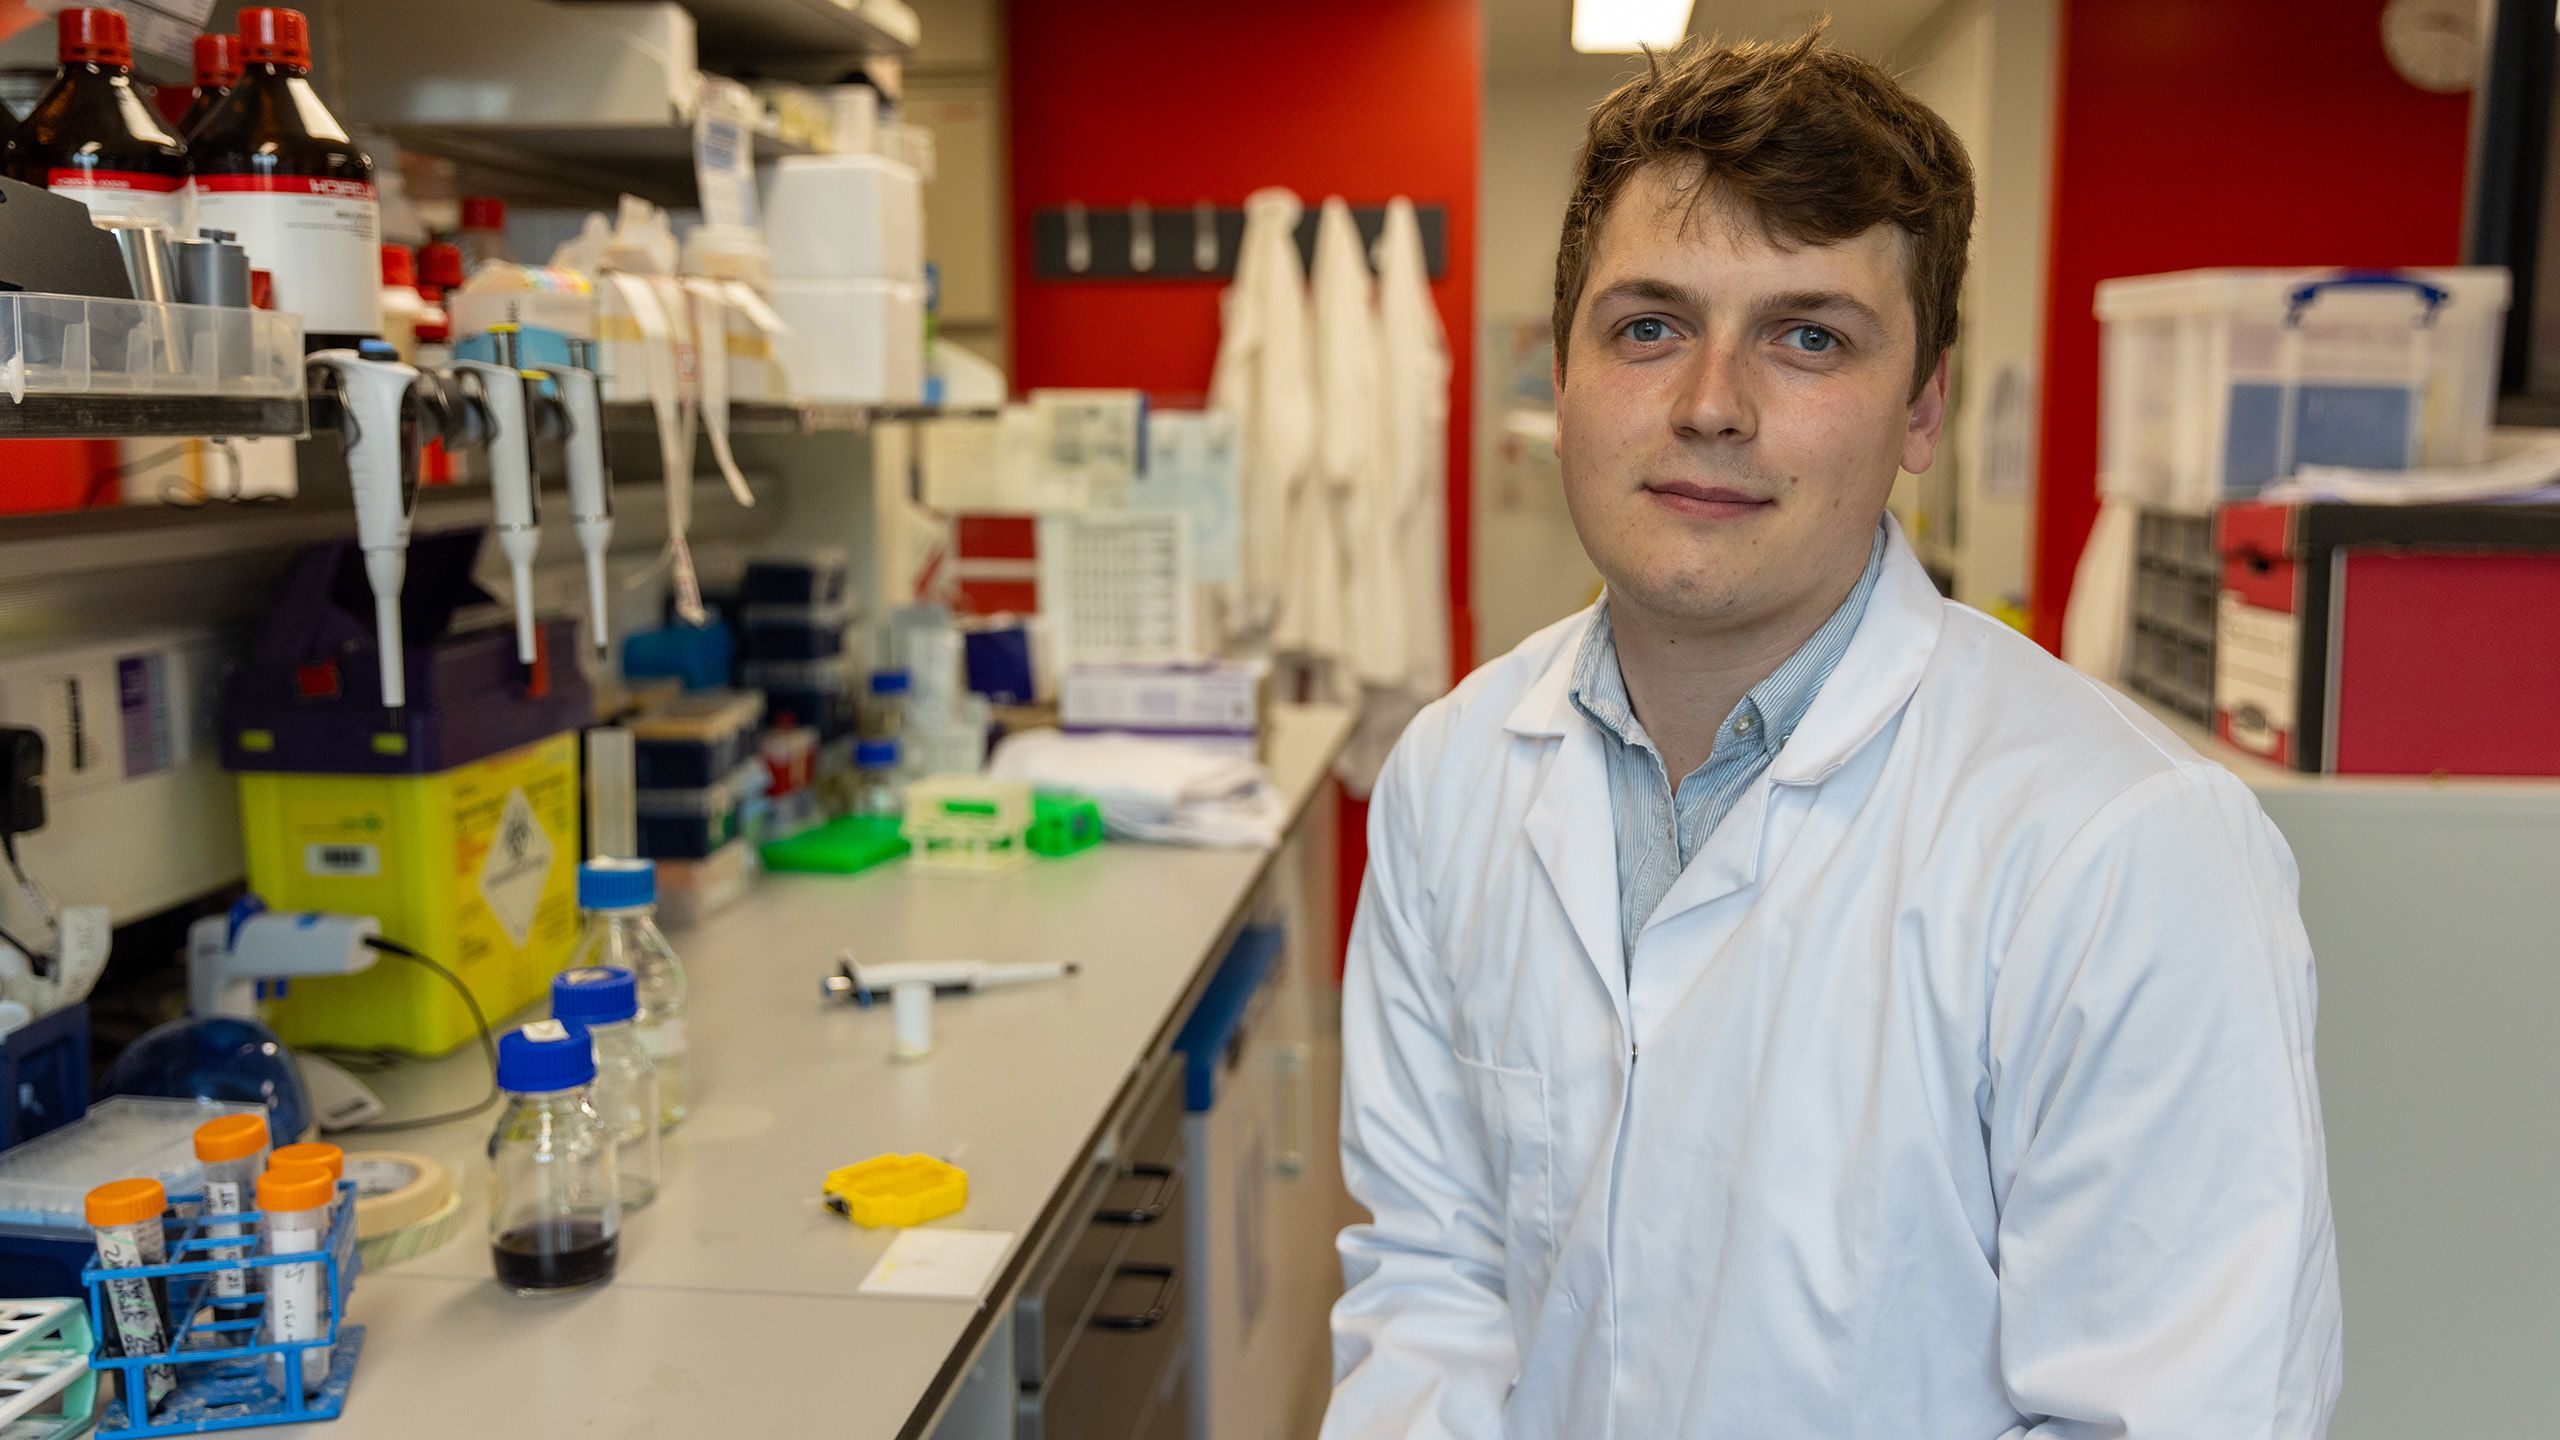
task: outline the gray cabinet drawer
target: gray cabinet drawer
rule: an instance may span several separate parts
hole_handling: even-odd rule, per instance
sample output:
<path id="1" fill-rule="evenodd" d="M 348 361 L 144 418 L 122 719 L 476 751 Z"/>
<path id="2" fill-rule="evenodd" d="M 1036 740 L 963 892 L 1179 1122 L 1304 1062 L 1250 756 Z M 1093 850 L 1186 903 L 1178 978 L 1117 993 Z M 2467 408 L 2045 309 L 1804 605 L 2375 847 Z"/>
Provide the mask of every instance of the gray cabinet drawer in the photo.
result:
<path id="1" fill-rule="evenodd" d="M 1105 1132 L 1120 1137 L 1115 1161 L 1095 1167 L 1070 1204 L 1044 1253 L 1033 1262 L 1016 1307 L 1016 1379 L 1028 1389 L 1047 1385 L 1086 1334 L 1086 1326 L 1124 1263 L 1179 1263 L 1182 1255 L 1181 1163 L 1182 1143 L 1181 1067 L 1167 1057 L 1147 1076 L 1118 1126 Z"/>
<path id="2" fill-rule="evenodd" d="M 1180 1435 L 1188 1402 L 1186 1277 L 1180 1264 L 1124 1263 L 1106 1286 L 1101 1301 L 1062 1367 L 1046 1387 L 1024 1392 L 1017 1418 L 1017 1440 L 1133 1440 L 1158 1434 Z"/>

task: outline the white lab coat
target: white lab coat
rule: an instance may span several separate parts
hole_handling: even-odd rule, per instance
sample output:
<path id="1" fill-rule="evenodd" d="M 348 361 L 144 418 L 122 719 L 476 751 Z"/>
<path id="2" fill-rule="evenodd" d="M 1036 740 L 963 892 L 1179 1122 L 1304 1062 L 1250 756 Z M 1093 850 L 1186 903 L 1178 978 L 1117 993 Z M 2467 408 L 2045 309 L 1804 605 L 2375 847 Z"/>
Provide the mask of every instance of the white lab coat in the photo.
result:
<path id="1" fill-rule="evenodd" d="M 1445 547 L 1446 441 L 1451 363 L 1430 283 L 1418 219 L 1410 199 L 1391 200 L 1376 247 L 1375 440 L 1374 490 L 1351 541 L 1357 556 L 1351 583 L 1353 655 L 1362 695 L 1359 721 L 1337 764 L 1337 773 L 1354 793 L 1367 796 L 1391 747 L 1419 709 L 1448 690 L 1450 653 Z"/>
<path id="2" fill-rule="evenodd" d="M 1237 415 L 1242 447 L 1240 468 L 1246 575 L 1239 615 L 1230 618 L 1241 639 L 1270 633 L 1287 586 L 1288 514 L 1302 501 L 1313 474 L 1316 435 L 1310 324 L 1305 279 L 1294 235 L 1303 209 L 1297 196 L 1285 189 L 1269 188 L 1249 195 L 1234 281 L 1222 297 L 1222 329 L 1210 393 L 1211 406 Z"/>
<path id="3" fill-rule="evenodd" d="M 1427 260 L 1414 203 L 1401 196 L 1391 200 L 1376 250 L 1380 419 L 1384 504 L 1371 549 L 1382 580 L 1375 587 L 1383 628 L 1395 633 L 1394 662 L 1363 673 L 1366 683 L 1405 690 L 1419 705 L 1444 694 L 1451 679 L 1445 535 L 1450 358 L 1438 311 L 1432 300 Z"/>
<path id="4" fill-rule="evenodd" d="M 1377 333 L 1369 259 L 1349 207 L 1339 196 L 1326 198 L 1320 210 L 1310 283 L 1317 401 L 1316 483 L 1289 516 L 1290 577 L 1281 612 L 1279 647 L 1311 664 L 1328 699 L 1355 699 L 1357 677 L 1378 663 L 1381 629 L 1368 612 L 1377 575 L 1367 560 L 1366 537 L 1375 529 L 1386 460 L 1380 448 Z"/>
<path id="5" fill-rule="evenodd" d="M 2132 707 L 1978 613 L 1941 601 L 1898 531 L 1861 627 L 1804 721 L 1679 878 L 1625 962 L 1602 738 L 1566 694 L 1588 611 L 1535 636 L 1420 716 L 1382 776 L 1344 996 L 1346 1174 L 1375 1221 L 1345 1233 L 1329 1440 L 2024 1440 L 2290 1440 L 2321 1435 L 2340 1384 L 2340 1315 L 2312 1049 L 2314 980 L 2289 851 L 2243 786 Z"/>

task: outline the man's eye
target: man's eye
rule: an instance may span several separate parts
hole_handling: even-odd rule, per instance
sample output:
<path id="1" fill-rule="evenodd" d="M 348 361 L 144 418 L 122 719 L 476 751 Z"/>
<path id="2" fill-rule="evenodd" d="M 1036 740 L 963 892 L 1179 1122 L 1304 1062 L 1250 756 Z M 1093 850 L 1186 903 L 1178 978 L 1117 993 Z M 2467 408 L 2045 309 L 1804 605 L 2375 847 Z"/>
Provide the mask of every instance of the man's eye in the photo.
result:
<path id="1" fill-rule="evenodd" d="M 1782 337 L 1782 342 L 1810 354 L 1826 353 L 1837 349 L 1840 342 L 1836 334 L 1819 325 L 1802 324 L 1790 328 Z"/>
<path id="2" fill-rule="evenodd" d="M 1671 333 L 1667 323 L 1656 317 L 1641 317 L 1623 326 L 1621 332 L 1624 336 L 1641 344 L 1653 344 L 1669 338 Z"/>

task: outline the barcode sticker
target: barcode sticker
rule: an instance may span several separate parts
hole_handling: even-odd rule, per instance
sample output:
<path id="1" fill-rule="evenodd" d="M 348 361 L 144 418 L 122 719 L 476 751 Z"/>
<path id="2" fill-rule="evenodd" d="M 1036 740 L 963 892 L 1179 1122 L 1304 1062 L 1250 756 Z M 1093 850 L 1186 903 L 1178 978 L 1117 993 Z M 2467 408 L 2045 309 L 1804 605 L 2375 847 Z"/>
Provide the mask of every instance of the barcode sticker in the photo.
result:
<path id="1" fill-rule="evenodd" d="M 332 843 L 306 845 L 305 850 L 305 867 L 307 875 L 325 878 L 370 878 L 381 874 L 380 848 L 374 845 Z"/>

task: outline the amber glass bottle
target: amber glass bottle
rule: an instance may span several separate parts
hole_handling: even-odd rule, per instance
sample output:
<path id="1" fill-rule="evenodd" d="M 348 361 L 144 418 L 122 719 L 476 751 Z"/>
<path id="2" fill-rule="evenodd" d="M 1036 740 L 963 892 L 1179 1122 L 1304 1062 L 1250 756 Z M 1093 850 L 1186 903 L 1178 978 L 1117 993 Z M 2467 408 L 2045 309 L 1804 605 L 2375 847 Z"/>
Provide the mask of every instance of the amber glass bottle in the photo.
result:
<path id="1" fill-rule="evenodd" d="M 185 220 L 188 151 L 163 127 L 149 102 L 133 86 L 127 22 L 120 12 L 86 7 L 63 10 L 57 18 L 60 68 L 51 84 L 7 144 L 7 169 L 10 177 L 84 202 L 94 215 L 156 220 L 178 235 Z"/>
<path id="2" fill-rule="evenodd" d="M 299 11 L 251 6 L 239 15 L 242 69 L 238 82 L 206 117 L 191 148 L 196 225 L 235 233 L 254 267 L 270 274 L 274 308 L 301 314 L 311 348 L 348 347 L 358 338 L 379 336 L 379 210 L 371 162 L 328 111 L 310 82 L 308 23 Z"/>

